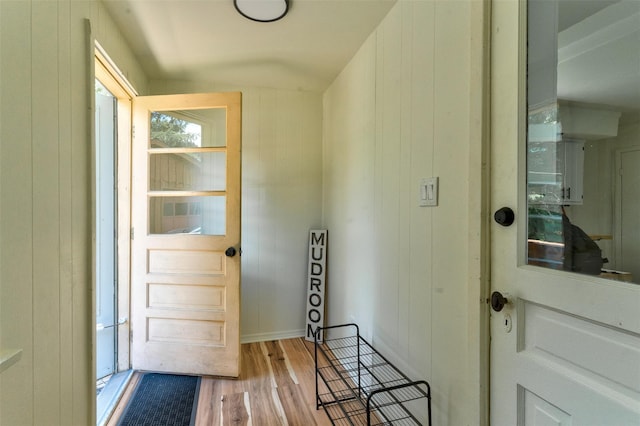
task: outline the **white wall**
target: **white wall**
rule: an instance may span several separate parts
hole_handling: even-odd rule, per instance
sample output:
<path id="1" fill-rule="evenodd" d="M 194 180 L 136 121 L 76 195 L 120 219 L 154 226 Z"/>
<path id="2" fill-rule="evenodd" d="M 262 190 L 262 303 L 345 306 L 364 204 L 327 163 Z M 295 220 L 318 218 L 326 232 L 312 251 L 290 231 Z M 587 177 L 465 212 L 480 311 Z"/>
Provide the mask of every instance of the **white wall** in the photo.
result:
<path id="1" fill-rule="evenodd" d="M 466 2 L 399 1 L 324 95 L 324 222 L 330 233 L 327 322 L 335 324 L 356 320 L 375 346 L 414 377 L 429 380 L 433 391 L 434 425 L 471 425 L 481 423 L 480 379 L 482 367 L 480 348 L 481 302 L 479 248 L 480 244 L 481 142 L 478 101 L 482 88 L 482 55 L 470 48 L 481 46 L 482 10 Z M 421 177 L 439 176 L 440 184 L 439 207 L 418 207 L 418 183 Z"/>
<path id="2" fill-rule="evenodd" d="M 266 340 L 304 335 L 305 322 L 308 231 L 321 227 L 322 187 L 322 98 L 320 93 L 264 88 L 223 86 L 203 82 L 151 81 L 152 94 L 185 93 L 223 91 L 241 91 L 243 98 L 242 153 L 242 209 L 241 342 Z"/>
<path id="3" fill-rule="evenodd" d="M 90 93 L 94 89 L 89 67 L 92 61 L 86 28 L 86 18 L 91 19 L 95 36 L 103 37 L 137 82 L 143 83 L 143 76 L 125 54 L 126 48 L 101 6 L 93 1 L 3 1 L 0 5 L 0 210 L 0 349 L 22 349 L 21 359 L 0 375 L 0 425 L 87 425 L 94 424 L 95 385 L 93 381 L 92 334 L 91 168 Z"/>

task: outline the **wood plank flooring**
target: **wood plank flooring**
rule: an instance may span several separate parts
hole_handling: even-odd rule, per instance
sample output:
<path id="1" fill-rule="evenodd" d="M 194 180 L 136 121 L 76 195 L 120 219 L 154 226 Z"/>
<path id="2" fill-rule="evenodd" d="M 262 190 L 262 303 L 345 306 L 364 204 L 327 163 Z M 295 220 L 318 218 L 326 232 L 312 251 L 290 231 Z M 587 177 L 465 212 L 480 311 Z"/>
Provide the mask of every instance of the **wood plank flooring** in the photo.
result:
<path id="1" fill-rule="evenodd" d="M 237 379 L 203 377 L 201 382 L 196 421 L 196 426 L 280 426 L 285 425 L 294 426 L 331 425 L 326 413 L 321 409 L 316 411 L 315 402 L 315 378 L 313 354 L 313 344 L 301 338 L 244 344 L 241 348 L 242 356 L 241 376 Z M 139 375 L 135 374 L 108 423 L 109 426 L 115 425 L 139 379 Z"/>

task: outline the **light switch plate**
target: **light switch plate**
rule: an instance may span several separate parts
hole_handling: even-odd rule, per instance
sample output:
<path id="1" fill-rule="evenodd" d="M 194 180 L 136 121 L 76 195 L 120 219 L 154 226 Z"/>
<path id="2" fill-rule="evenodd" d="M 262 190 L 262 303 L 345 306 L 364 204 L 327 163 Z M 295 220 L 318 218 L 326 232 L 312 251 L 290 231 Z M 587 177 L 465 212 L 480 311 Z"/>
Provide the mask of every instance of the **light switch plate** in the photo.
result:
<path id="1" fill-rule="evenodd" d="M 431 177 L 429 178 L 424 178 L 420 180 L 419 195 L 419 206 L 423 207 L 432 206 L 438 206 L 438 177 Z"/>

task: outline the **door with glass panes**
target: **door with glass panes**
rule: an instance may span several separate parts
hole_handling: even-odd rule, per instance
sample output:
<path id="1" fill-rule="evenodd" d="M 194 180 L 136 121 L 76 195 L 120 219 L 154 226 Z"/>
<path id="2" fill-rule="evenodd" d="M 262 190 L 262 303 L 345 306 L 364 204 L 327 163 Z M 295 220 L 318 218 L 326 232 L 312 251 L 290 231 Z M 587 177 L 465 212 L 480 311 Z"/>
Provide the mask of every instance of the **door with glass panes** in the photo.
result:
<path id="1" fill-rule="evenodd" d="M 640 277 L 619 268 L 615 248 L 615 204 L 624 193 L 616 190 L 615 152 L 625 145 L 640 145 L 638 118 L 640 110 L 640 1 L 611 2 L 546 0 L 492 2 L 491 65 L 491 212 L 502 211 L 502 220 L 491 224 L 491 338 L 490 409 L 491 425 L 640 425 Z M 582 171 L 571 178 L 581 180 L 582 197 L 567 197 L 567 171 L 577 169 L 566 161 L 581 161 Z M 584 158 L 568 159 L 562 146 L 570 140 L 580 140 L 584 145 Z M 506 220 L 508 210 L 514 211 L 513 222 Z"/>
<path id="2" fill-rule="evenodd" d="M 240 292 L 240 181 L 241 93 L 217 93 L 139 97 L 134 100 L 132 235 L 132 365 L 134 369 L 205 375 L 238 376 L 240 363 L 239 324 Z"/>

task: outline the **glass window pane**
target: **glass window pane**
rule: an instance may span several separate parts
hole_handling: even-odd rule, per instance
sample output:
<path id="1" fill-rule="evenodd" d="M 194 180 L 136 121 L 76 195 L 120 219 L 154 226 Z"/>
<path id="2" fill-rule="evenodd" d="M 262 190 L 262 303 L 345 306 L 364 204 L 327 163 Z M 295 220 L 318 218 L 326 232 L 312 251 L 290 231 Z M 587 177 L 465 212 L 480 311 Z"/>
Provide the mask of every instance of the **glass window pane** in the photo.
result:
<path id="1" fill-rule="evenodd" d="M 640 198 L 639 171 L 640 147 L 640 66 L 640 28 L 637 24 L 640 13 L 640 2 L 601 1 L 579 0 L 568 2 L 556 0 L 527 0 L 527 187 L 528 221 L 527 262 L 534 265 L 619 280 L 640 283 L 640 263 L 636 260 L 640 249 L 640 216 L 637 202 Z"/>
<path id="2" fill-rule="evenodd" d="M 226 147 L 226 110 L 222 108 L 213 108 L 215 109 L 152 112 L 150 119 L 150 148 L 189 148 L 212 147 Z"/>
<path id="3" fill-rule="evenodd" d="M 225 235 L 226 227 L 226 196 L 198 196 L 186 197 L 150 197 L 149 204 L 149 214 L 150 234 L 181 234 L 204 235 Z"/>
<path id="4" fill-rule="evenodd" d="M 164 154 L 154 153 L 150 155 L 150 190 L 155 191 L 181 190 L 198 191 L 224 191 L 226 187 L 226 152 L 199 152 L 197 153 L 174 153 Z"/>
<path id="5" fill-rule="evenodd" d="M 188 147 L 192 148 L 201 146 L 202 132 L 202 126 L 186 119 L 184 115 L 172 113 L 151 112 L 150 135 L 150 147 L 155 148 L 184 147 Z"/>

